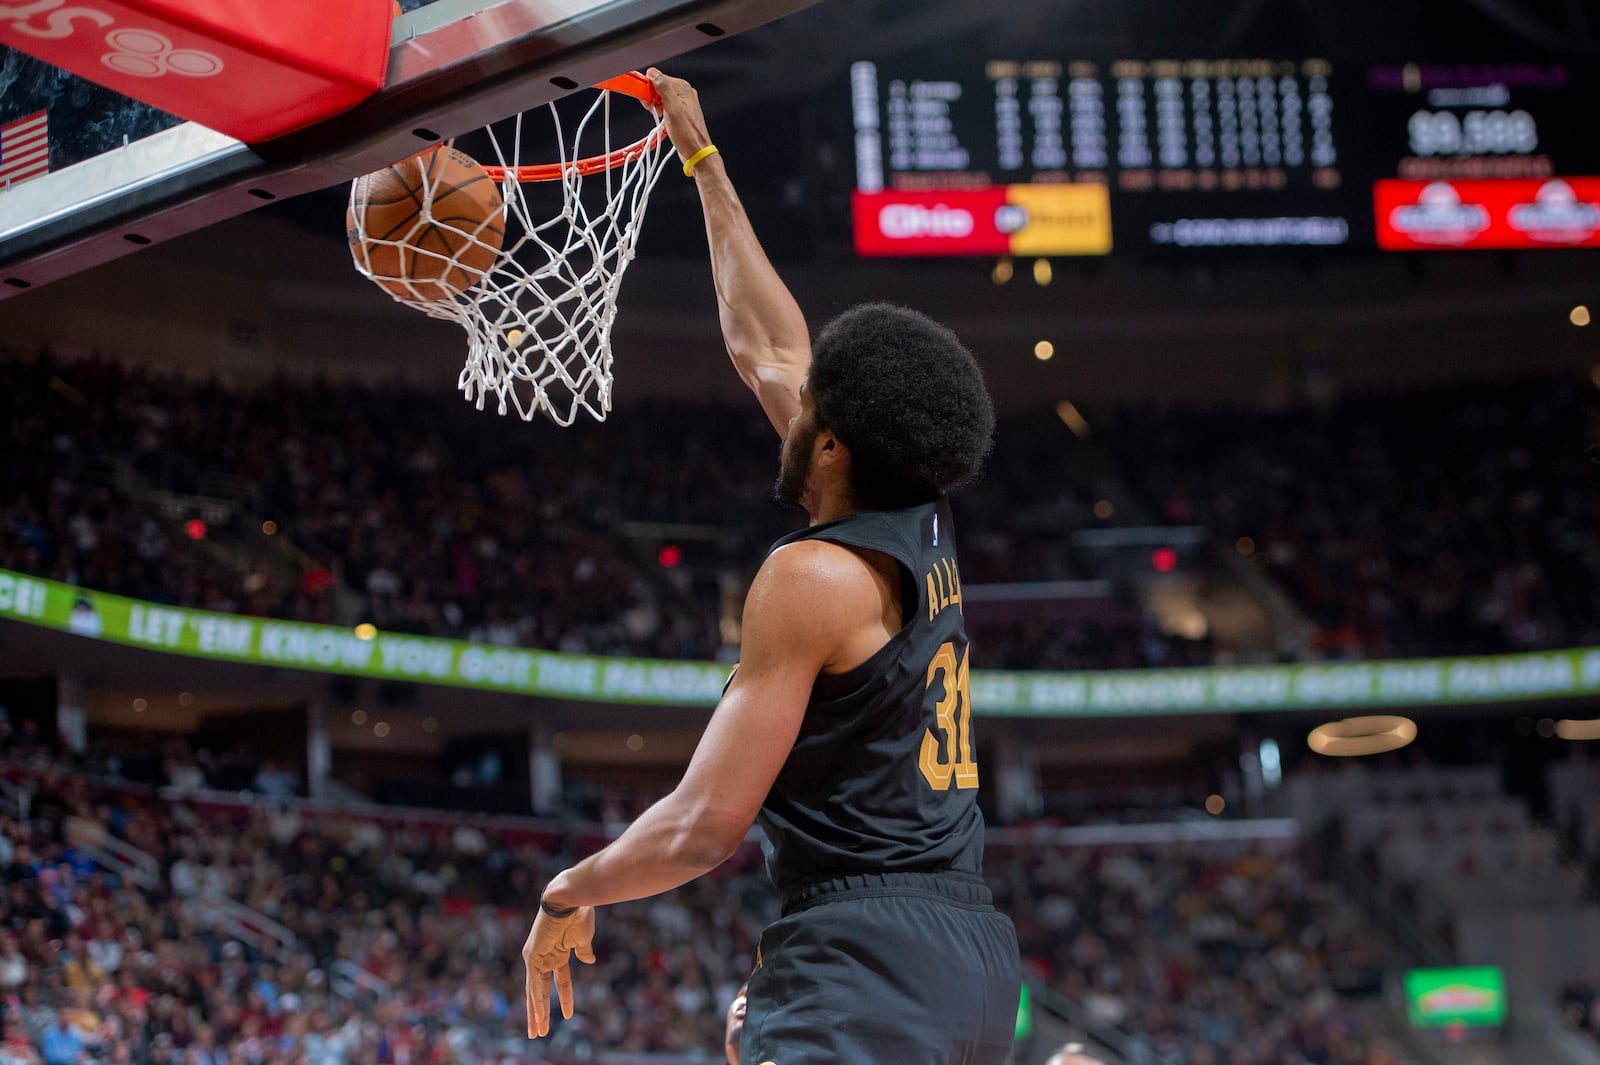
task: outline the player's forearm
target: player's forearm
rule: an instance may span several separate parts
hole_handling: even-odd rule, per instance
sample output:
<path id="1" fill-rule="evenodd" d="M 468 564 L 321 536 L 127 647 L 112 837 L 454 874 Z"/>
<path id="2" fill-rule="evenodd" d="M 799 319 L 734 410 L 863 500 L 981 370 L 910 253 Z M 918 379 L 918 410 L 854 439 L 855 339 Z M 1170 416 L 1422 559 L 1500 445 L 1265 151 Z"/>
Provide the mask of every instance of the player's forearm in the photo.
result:
<path id="1" fill-rule="evenodd" d="M 596 906 L 648 897 L 676 888 L 717 867 L 735 851 L 748 827 L 723 824 L 702 805 L 676 791 L 643 813 L 616 841 L 552 879 L 543 896 L 553 906 Z"/>
<path id="2" fill-rule="evenodd" d="M 766 402 L 766 391 L 774 386 L 790 388 L 796 393 L 810 365 L 810 346 L 808 329 L 801 310 L 771 264 L 728 177 L 721 156 L 712 156 L 697 165 L 695 176 L 704 211 L 719 307 L 719 317 L 727 348 L 743 381 Z"/>

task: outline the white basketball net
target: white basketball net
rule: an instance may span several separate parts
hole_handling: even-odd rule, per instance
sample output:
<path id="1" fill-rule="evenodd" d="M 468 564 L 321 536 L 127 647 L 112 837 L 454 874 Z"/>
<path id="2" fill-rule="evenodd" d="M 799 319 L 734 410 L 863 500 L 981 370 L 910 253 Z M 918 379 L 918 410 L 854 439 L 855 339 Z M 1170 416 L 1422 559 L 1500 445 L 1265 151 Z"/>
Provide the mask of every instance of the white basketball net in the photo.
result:
<path id="1" fill-rule="evenodd" d="M 457 385 L 480 411 L 491 398 L 501 416 L 513 408 L 527 421 L 541 411 L 560 426 L 570 426 L 581 408 L 602 422 L 612 408 L 612 330 L 623 273 L 633 258 L 647 199 L 672 154 L 659 115 L 643 147 L 586 178 L 574 163 L 590 155 L 610 156 L 629 142 L 611 143 L 610 112 L 612 92 L 601 90 L 568 139 L 555 104 L 549 106 L 560 152 L 560 179 L 524 184 L 515 179 L 521 165 L 523 115 L 502 132 L 486 127 L 495 157 L 478 161 L 507 169 L 500 186 L 505 205 L 503 250 L 482 278 L 457 296 L 441 285 L 376 274 L 357 257 L 357 268 L 372 280 L 387 282 L 394 298 L 433 317 L 460 323 L 469 334 L 468 356 Z M 481 263 L 485 246 L 475 233 L 434 219 L 436 225 L 457 235 L 460 249 L 454 258 L 422 248 L 409 249 L 412 256 L 433 258 L 448 271 L 474 247 Z M 550 204 L 537 216 L 527 195 L 551 186 Z M 648 117 L 638 102 L 624 96 L 619 105 Z M 351 238 L 390 245 L 359 231 Z M 557 189 L 561 210 L 550 215 Z M 362 213 L 353 211 L 358 228 Z"/>

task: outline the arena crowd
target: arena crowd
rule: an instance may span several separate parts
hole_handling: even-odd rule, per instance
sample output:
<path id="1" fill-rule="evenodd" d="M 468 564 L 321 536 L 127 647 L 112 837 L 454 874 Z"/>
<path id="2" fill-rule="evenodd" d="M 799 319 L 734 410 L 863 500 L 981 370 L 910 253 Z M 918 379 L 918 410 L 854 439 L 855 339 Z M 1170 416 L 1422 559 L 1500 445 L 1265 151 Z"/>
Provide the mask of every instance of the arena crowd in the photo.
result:
<path id="1" fill-rule="evenodd" d="M 596 967 L 579 969 L 579 1014 L 538 1045 L 522 1041 L 519 952 L 536 890 L 554 870 L 605 841 L 599 826 L 378 810 L 332 811 L 297 801 L 183 796 L 96 777 L 36 752 L 19 760 L 15 751 L 0 774 L 30 792 L 28 815 L 0 817 L 0 865 L 7 877 L 6 917 L 0 927 L 0 1002 L 7 1065 L 85 1065 L 96 1062 L 202 1065 L 420 1065 L 424 1062 L 586 1060 L 638 1052 L 693 1057 L 719 1048 L 722 1012 L 753 962 L 756 935 L 777 912 L 753 844 L 711 876 L 657 899 L 607 908 L 599 925 Z M 988 875 L 1002 906 L 1016 919 L 1029 975 L 1170 1065 L 1390 1065 L 1399 1059 L 1369 1025 L 1367 1005 L 1383 978 L 1384 944 L 1308 872 L 1296 846 L 1280 844 L 1062 847 L 1043 842 L 990 847 Z M 100 864 L 111 839 L 153 858 L 153 876 Z"/>
<path id="2" fill-rule="evenodd" d="M 447 394 L 323 381 L 280 381 L 241 392 L 100 359 L 72 363 L 15 355 L 0 361 L 9 451 L 31 457 L 0 470 L 0 566 L 141 598 L 211 609 L 582 652 L 708 658 L 736 655 L 738 598 L 767 545 L 801 520 L 770 501 L 778 443 L 755 406 L 657 405 L 619 411 L 605 424 L 562 429 L 489 417 Z M 1355 399 L 1281 413 L 1108 410 L 1084 442 L 1049 412 L 1003 419 L 984 479 L 955 497 L 966 585 L 1110 577 L 1111 599 L 1070 619 L 1022 614 L 972 619 L 973 638 L 988 665 L 1004 668 L 1126 668 L 1285 658 L 1408 656 L 1546 648 L 1600 642 L 1599 468 L 1587 455 L 1600 406 L 1587 381 L 1544 378 Z M 1184 562 L 1210 579 L 1230 579 L 1229 566 L 1255 565 L 1313 624 L 1302 646 L 1245 649 L 1170 634 L 1138 607 L 1128 564 L 1088 554 L 1072 533 L 1135 521 L 1202 528 L 1205 545 Z M 222 499 L 230 518 L 191 541 L 154 492 Z"/>

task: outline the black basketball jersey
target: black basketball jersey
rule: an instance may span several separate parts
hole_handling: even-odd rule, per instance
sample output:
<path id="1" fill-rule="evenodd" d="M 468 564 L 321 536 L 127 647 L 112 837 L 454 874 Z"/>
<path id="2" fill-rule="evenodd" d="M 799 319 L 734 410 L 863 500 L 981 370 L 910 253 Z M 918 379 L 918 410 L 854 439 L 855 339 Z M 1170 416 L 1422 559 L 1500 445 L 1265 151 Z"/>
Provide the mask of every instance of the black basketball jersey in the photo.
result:
<path id="1" fill-rule="evenodd" d="M 903 627 L 872 657 L 846 673 L 818 675 L 795 743 L 757 819 L 765 834 L 768 869 L 779 891 L 810 878 L 855 872 L 942 871 L 982 872 L 983 821 L 977 805 L 978 768 L 974 756 L 968 688 L 969 669 L 953 525 L 947 500 L 894 511 L 864 511 L 810 527 L 779 540 L 772 550 L 803 540 L 823 540 L 882 552 L 900 563 Z"/>

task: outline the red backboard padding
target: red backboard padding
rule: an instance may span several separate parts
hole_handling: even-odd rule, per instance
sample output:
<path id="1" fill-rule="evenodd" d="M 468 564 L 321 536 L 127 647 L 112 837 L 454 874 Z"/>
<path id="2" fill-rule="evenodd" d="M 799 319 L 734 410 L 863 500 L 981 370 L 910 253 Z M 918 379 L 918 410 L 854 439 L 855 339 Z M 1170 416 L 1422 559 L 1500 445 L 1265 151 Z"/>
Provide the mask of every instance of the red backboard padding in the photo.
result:
<path id="1" fill-rule="evenodd" d="M 114 90 L 247 142 L 260 142 L 312 124 L 354 106 L 383 86 L 389 52 L 394 0 L 280 0 L 270 4 L 252 0 L 25 0 L 0 4 L 0 42 Z"/>

